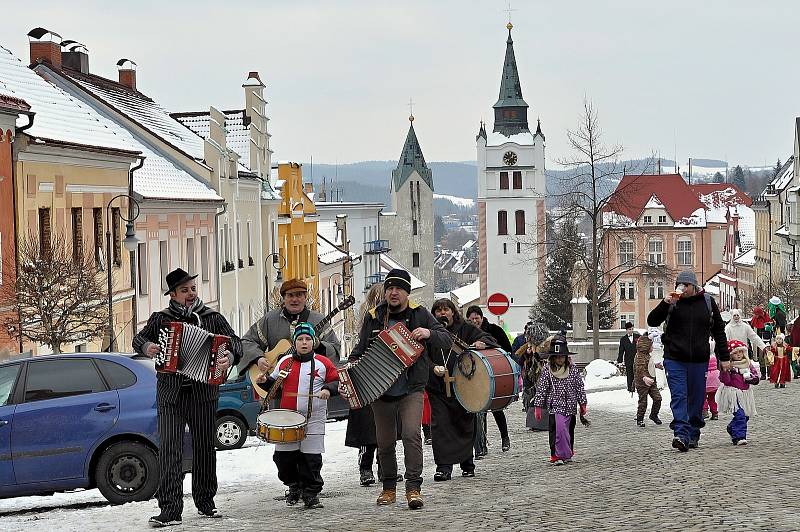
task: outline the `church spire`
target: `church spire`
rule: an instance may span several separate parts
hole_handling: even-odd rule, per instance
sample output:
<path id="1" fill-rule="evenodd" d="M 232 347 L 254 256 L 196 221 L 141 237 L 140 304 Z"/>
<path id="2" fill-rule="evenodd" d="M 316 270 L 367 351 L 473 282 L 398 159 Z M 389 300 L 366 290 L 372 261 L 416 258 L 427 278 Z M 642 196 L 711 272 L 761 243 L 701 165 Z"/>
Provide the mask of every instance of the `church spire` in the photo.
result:
<path id="1" fill-rule="evenodd" d="M 509 21 L 507 25 L 508 33 L 507 44 L 498 102 L 494 104 L 495 119 L 493 131 L 508 136 L 522 132 L 529 132 L 527 116 L 528 105 L 523 98 L 515 57 L 511 32 L 513 25 Z"/>
<path id="2" fill-rule="evenodd" d="M 392 175 L 394 190 L 398 190 L 415 170 L 432 191 L 433 189 L 432 173 L 426 163 L 413 126 L 414 117 L 413 114 L 409 116 L 410 125 L 397 168 L 393 170 Z"/>

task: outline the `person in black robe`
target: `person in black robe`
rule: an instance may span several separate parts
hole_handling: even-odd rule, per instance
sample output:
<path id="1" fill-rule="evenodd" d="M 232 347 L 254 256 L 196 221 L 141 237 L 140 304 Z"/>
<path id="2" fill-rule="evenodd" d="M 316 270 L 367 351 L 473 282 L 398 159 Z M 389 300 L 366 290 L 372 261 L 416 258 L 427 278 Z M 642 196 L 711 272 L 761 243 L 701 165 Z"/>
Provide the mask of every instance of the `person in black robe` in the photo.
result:
<path id="1" fill-rule="evenodd" d="M 448 375 L 453 376 L 458 362 L 458 355 L 451 350 L 446 351 L 439 348 L 438 352 L 430 353 L 433 363 L 426 388 L 430 402 L 432 414 L 431 418 L 432 446 L 436 468 L 435 481 L 445 481 L 451 479 L 453 464 L 459 463 L 464 477 L 474 477 L 473 445 L 476 423 L 476 415 L 465 410 L 456 398 L 454 389 L 444 381 L 444 367 Z M 436 301 L 432 307 L 433 315 L 442 322 L 450 333 L 476 349 L 484 349 L 488 347 L 498 347 L 492 336 L 462 319 L 454 304 L 448 299 L 441 299 Z M 449 386 L 450 396 L 446 393 Z"/>

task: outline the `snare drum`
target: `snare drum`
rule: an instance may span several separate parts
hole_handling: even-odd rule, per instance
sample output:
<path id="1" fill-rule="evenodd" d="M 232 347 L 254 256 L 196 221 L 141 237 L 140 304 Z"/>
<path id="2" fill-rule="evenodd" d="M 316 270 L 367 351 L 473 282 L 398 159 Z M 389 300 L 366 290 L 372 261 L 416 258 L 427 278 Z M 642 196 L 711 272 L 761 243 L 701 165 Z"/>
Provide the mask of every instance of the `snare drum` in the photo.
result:
<path id="1" fill-rule="evenodd" d="M 502 410 L 518 399 L 520 368 L 503 349 L 490 348 L 483 350 L 472 350 L 464 351 L 457 365 L 454 377 L 454 388 L 456 397 L 460 404 L 469 412 L 476 412 Z"/>
<path id="2" fill-rule="evenodd" d="M 260 414 L 257 419 L 257 436 L 261 439 L 269 443 L 295 443 L 300 442 L 305 439 L 306 435 L 307 419 L 301 414 L 293 410 L 285 409 L 276 409 L 266 411 Z"/>

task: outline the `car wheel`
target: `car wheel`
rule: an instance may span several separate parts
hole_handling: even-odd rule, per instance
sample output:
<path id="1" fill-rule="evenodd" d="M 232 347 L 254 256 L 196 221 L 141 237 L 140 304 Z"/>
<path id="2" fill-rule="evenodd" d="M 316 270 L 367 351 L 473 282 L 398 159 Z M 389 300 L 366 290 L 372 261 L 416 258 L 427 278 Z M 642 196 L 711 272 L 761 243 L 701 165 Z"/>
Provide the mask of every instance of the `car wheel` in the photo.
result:
<path id="1" fill-rule="evenodd" d="M 245 422 L 236 416 L 226 415 L 217 419 L 215 445 L 218 450 L 229 450 L 241 448 L 245 443 L 248 431 Z"/>
<path id="2" fill-rule="evenodd" d="M 157 456 L 154 450 L 140 443 L 134 442 L 119 442 L 108 447 L 103 453 L 97 463 L 95 471 L 96 484 L 102 495 L 113 504 L 121 504 L 137 501 L 145 501 L 151 499 L 157 490 L 159 478 L 159 468 Z"/>

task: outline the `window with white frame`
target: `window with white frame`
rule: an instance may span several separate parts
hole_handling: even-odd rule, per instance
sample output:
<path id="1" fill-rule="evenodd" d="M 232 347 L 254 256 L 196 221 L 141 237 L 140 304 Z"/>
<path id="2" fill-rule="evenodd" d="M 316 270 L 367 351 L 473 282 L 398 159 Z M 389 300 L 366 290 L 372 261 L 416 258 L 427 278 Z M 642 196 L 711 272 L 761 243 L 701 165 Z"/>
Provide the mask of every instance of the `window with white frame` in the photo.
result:
<path id="1" fill-rule="evenodd" d="M 677 242 L 677 261 L 679 266 L 691 266 L 693 263 L 693 243 L 689 237 L 680 237 Z"/>
<path id="2" fill-rule="evenodd" d="M 633 261 L 634 251 L 634 244 L 632 240 L 621 240 L 619 243 L 619 264 L 625 264 L 629 263 Z"/>
<path id="3" fill-rule="evenodd" d="M 634 281 L 620 281 L 619 284 L 620 291 L 619 292 L 620 295 L 619 300 L 631 300 L 635 299 Z"/>
<path id="4" fill-rule="evenodd" d="M 208 281 L 210 278 L 209 261 L 208 236 L 201 236 L 200 240 L 201 250 L 200 248 L 201 256 L 201 277 L 202 281 Z"/>
<path id="5" fill-rule="evenodd" d="M 667 223 L 667 219 L 666 215 L 659 215 L 658 218 L 658 224 L 661 225 L 666 225 Z"/>
<path id="6" fill-rule="evenodd" d="M 664 299 L 664 281 L 657 280 L 651 280 L 648 284 L 648 295 L 650 300 L 657 299 Z"/>
<path id="7" fill-rule="evenodd" d="M 643 221 L 644 225 L 652 225 L 652 216 L 650 215 L 645 215 Z"/>
<path id="8" fill-rule="evenodd" d="M 619 317 L 619 328 L 621 329 L 625 329 L 625 325 L 627 322 L 631 322 L 634 326 L 635 328 L 635 314 L 620 314 Z"/>
<path id="9" fill-rule="evenodd" d="M 140 242 L 138 245 L 137 262 L 139 294 L 144 295 L 148 294 L 148 273 L 149 271 L 147 263 L 147 246 L 148 246 L 147 242 Z"/>
<path id="10" fill-rule="evenodd" d="M 663 241 L 658 239 L 648 240 L 648 260 L 650 264 L 657 265 L 664 264 Z"/>

